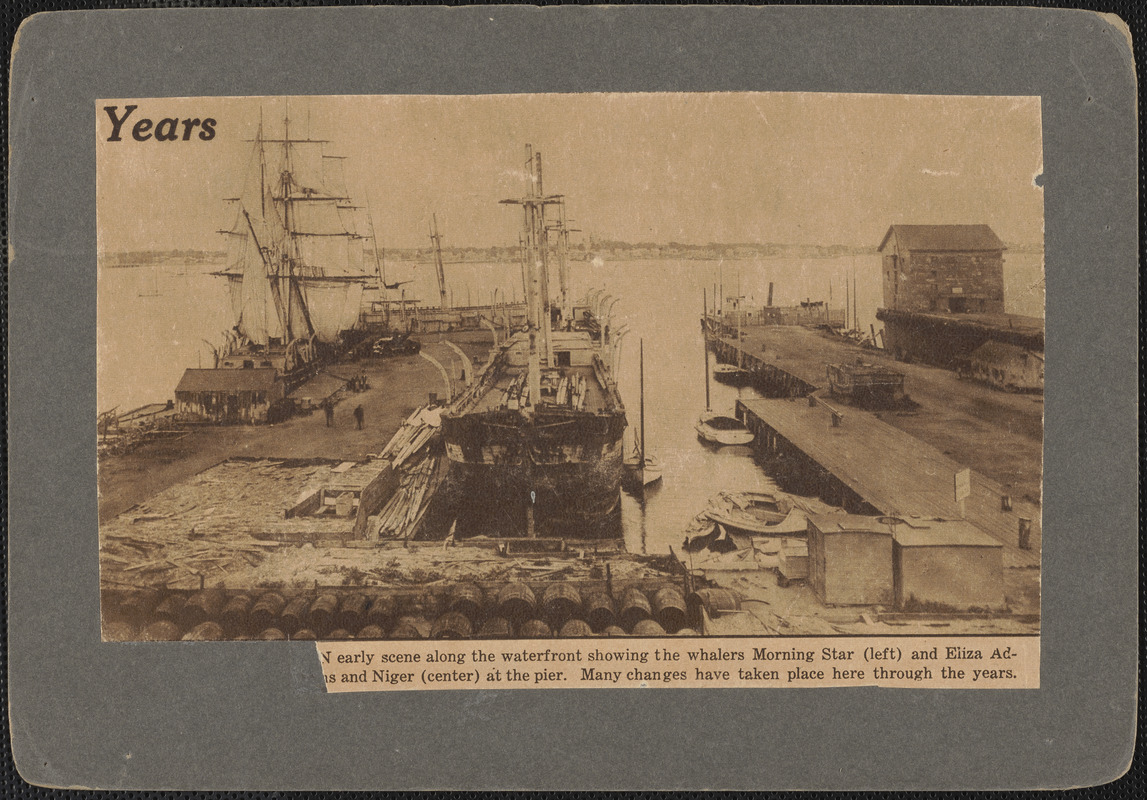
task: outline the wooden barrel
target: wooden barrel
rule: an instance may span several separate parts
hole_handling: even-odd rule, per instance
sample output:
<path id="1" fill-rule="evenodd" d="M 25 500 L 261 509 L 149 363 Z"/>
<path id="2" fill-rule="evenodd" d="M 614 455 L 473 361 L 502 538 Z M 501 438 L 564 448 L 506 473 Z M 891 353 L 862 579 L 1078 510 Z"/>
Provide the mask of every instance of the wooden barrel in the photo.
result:
<path id="1" fill-rule="evenodd" d="M 376 626 L 385 631 L 390 628 L 395 618 L 396 606 L 394 599 L 388 595 L 377 595 L 372 598 L 363 618 L 364 624 Z"/>
<path id="2" fill-rule="evenodd" d="M 629 636 L 624 629 L 616 625 L 609 625 L 601 631 L 601 635 L 608 637 Z"/>
<path id="3" fill-rule="evenodd" d="M 520 622 L 528 619 L 536 613 L 536 599 L 534 593 L 527 585 L 520 583 L 508 583 L 498 591 L 496 604 L 499 615 L 513 622 Z"/>
<path id="4" fill-rule="evenodd" d="M 218 623 L 210 620 L 200 623 L 182 637 L 182 641 L 220 641 L 224 639 L 224 632 L 222 626 Z"/>
<path id="5" fill-rule="evenodd" d="M 301 640 L 312 641 L 318 638 L 315 631 L 309 628 L 303 627 L 295 631 L 289 638 L 293 640 Z"/>
<path id="6" fill-rule="evenodd" d="M 458 611 L 450 611 L 436 618 L 431 629 L 431 639 L 456 639 L 469 638 L 473 632 L 473 625 L 469 617 Z"/>
<path id="7" fill-rule="evenodd" d="M 366 625 L 359 630 L 356 639 L 363 640 L 380 640 L 385 638 L 385 633 L 384 629 L 376 625 Z"/>
<path id="8" fill-rule="evenodd" d="M 615 602 L 606 592 L 600 592 L 591 596 L 585 603 L 585 618 L 594 630 L 601 631 L 615 624 L 617 620 Z"/>
<path id="9" fill-rule="evenodd" d="M 477 635 L 482 638 L 493 639 L 504 639 L 513 637 L 513 631 L 512 626 L 509 621 L 501 617 L 490 617 L 485 620 Z"/>
<path id="10" fill-rule="evenodd" d="M 326 635 L 324 638 L 328 640 L 348 640 L 353 638 L 350 632 L 343 628 L 337 628 Z"/>
<path id="11" fill-rule="evenodd" d="M 639 589 L 635 587 L 630 587 L 622 594 L 619 617 L 621 626 L 631 631 L 638 622 L 652 617 L 652 608 L 645 594 Z"/>
<path id="12" fill-rule="evenodd" d="M 485 602 L 485 594 L 479 586 L 471 583 L 462 583 L 455 586 L 451 594 L 448 606 L 449 611 L 461 613 L 467 617 L 471 623 L 477 625 L 484 615 Z"/>
<path id="13" fill-rule="evenodd" d="M 134 641 L 136 637 L 136 627 L 130 623 L 125 621 L 116 621 L 107 623 L 102 626 L 102 637 L 103 641 L 112 642 Z"/>
<path id="14" fill-rule="evenodd" d="M 197 591 L 189 596 L 182 610 L 183 623 L 187 628 L 192 628 L 204 622 L 217 620 L 226 602 L 226 596 L 223 590 L 214 588 Z"/>
<path id="15" fill-rule="evenodd" d="M 575 585 L 568 582 L 561 581 L 552 583 L 547 587 L 543 597 L 542 605 L 545 616 L 554 627 L 560 627 L 567 621 L 579 616 L 582 611 L 582 599 L 580 593 Z"/>
<path id="16" fill-rule="evenodd" d="M 338 596 L 333 593 L 325 593 L 318 596 L 310 606 L 307 617 L 308 627 L 319 636 L 325 636 L 327 632 L 331 630 L 338 605 Z"/>
<path id="17" fill-rule="evenodd" d="M 552 638 L 553 632 L 549 625 L 540 619 L 532 618 L 521 624 L 519 631 L 519 638 Z"/>
<path id="18" fill-rule="evenodd" d="M 248 630 L 248 624 L 252 601 L 249 595 L 242 594 L 234 596 L 228 600 L 220 615 L 220 622 L 228 637 L 233 637 Z"/>
<path id="19" fill-rule="evenodd" d="M 666 631 L 659 623 L 652 619 L 642 619 L 636 623 L 632 631 L 634 636 L 666 636 Z"/>
<path id="20" fill-rule="evenodd" d="M 178 641 L 180 638 L 180 629 L 174 622 L 165 619 L 154 622 L 145 627 L 141 633 L 140 638 L 141 641 Z"/>
<path id="21" fill-rule="evenodd" d="M 307 596 L 299 596 L 290 600 L 286 605 L 280 615 L 277 626 L 286 635 L 293 638 L 294 634 L 305 626 L 311 602 Z"/>
<path id="22" fill-rule="evenodd" d="M 168 621 L 174 623 L 178 623 L 182 618 L 182 612 L 183 608 L 186 604 L 186 596 L 178 593 L 174 593 L 166 596 L 159 602 L 152 614 L 153 621 Z"/>
<path id="23" fill-rule="evenodd" d="M 703 607 L 710 617 L 717 618 L 724 612 L 740 610 L 740 601 L 738 596 L 730 590 L 719 588 L 704 588 L 691 593 L 687 598 L 690 621 L 693 625 L 700 626 L 700 611 Z"/>
<path id="24" fill-rule="evenodd" d="M 580 619 L 570 619 L 562 626 L 558 635 L 562 638 L 581 638 L 593 636 L 594 634 L 588 623 Z"/>
<path id="25" fill-rule="evenodd" d="M 395 624 L 389 635 L 389 639 L 404 640 L 424 639 L 423 634 L 416 624 L 416 620 L 411 617 L 402 617 Z"/>
<path id="26" fill-rule="evenodd" d="M 267 592 L 260 596 L 256 601 L 250 611 L 248 619 L 248 623 L 252 631 L 262 631 L 270 627 L 273 622 L 279 617 L 286 604 L 285 599 L 278 592 Z"/>
<path id="27" fill-rule="evenodd" d="M 684 597 L 678 588 L 672 585 L 663 587 L 655 593 L 652 604 L 654 612 L 654 617 L 668 633 L 675 633 L 687 624 L 687 608 Z"/>
<path id="28" fill-rule="evenodd" d="M 152 614 L 161 599 L 158 591 L 154 589 L 142 589 L 135 591 L 129 592 L 120 599 L 115 612 L 115 619 L 137 626 L 143 625 L 152 620 Z"/>
<path id="29" fill-rule="evenodd" d="M 338 627 L 353 633 L 361 629 L 370 601 L 364 593 L 352 593 L 342 598 L 334 624 Z"/>
<path id="30" fill-rule="evenodd" d="M 286 640 L 286 636 L 280 629 L 273 627 L 268 627 L 260 632 L 256 638 L 262 641 L 281 641 Z"/>
<path id="31" fill-rule="evenodd" d="M 678 630 L 676 634 L 678 636 L 698 636 L 699 634 L 694 629 L 685 627 Z"/>

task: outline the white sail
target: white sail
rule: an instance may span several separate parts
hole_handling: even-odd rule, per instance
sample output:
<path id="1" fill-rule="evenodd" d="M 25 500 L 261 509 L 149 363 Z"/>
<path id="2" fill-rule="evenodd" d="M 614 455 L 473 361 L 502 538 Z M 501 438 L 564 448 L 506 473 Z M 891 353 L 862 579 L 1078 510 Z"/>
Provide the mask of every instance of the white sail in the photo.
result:
<path id="1" fill-rule="evenodd" d="M 361 303 L 363 283 L 348 281 L 333 281 L 318 279 L 305 279 L 301 282 L 304 288 L 308 308 L 319 340 L 329 342 L 335 341 L 340 331 L 352 328 L 357 321 Z"/>
<path id="2" fill-rule="evenodd" d="M 233 310 L 239 330 L 255 344 L 266 344 L 271 340 L 309 339 L 313 333 L 323 342 L 336 342 L 339 333 L 357 324 L 363 286 L 372 276 L 363 271 L 363 237 L 357 232 L 353 209 L 347 198 L 341 158 L 325 155 L 321 141 L 291 137 L 285 122 L 282 139 L 259 130 L 228 231 L 236 253 L 227 270 Z M 321 281 L 325 276 L 339 279 L 334 281 Z"/>

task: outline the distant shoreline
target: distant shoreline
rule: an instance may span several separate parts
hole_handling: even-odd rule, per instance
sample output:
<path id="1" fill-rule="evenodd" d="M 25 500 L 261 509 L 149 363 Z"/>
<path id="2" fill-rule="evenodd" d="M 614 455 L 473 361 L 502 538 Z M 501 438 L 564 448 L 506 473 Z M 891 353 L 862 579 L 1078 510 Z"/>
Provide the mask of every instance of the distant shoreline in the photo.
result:
<path id="1" fill-rule="evenodd" d="M 741 260 L 767 258 L 835 259 L 852 256 L 875 256 L 877 248 L 841 245 L 746 244 L 742 243 L 699 245 L 609 242 L 600 242 L 591 246 L 583 245 L 571 246 L 569 253 L 573 261 L 592 261 L 595 257 L 630 260 Z M 107 268 L 132 268 L 174 261 L 208 263 L 218 262 L 226 258 L 226 250 L 160 250 L 156 251 L 129 251 L 100 253 L 98 259 L 100 266 Z M 512 260 L 519 258 L 517 246 L 483 248 L 473 247 L 444 247 L 442 251 L 445 261 L 452 263 L 485 263 Z M 433 257 L 430 248 L 379 249 L 379 256 L 390 263 L 423 262 Z M 1008 244 L 1005 253 L 1025 254 L 1044 254 L 1043 244 Z M 368 264 L 375 256 L 368 248 L 365 253 Z"/>

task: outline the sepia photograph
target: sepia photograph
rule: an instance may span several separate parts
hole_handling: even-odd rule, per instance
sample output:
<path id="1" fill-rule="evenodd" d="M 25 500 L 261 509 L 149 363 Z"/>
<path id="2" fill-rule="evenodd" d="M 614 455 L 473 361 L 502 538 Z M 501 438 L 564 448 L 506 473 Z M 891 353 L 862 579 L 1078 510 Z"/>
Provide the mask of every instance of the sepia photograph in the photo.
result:
<path id="1" fill-rule="evenodd" d="M 1044 354 L 1043 144 L 1040 97 L 748 92 L 110 98 L 95 102 L 99 603 L 103 641 L 329 640 L 335 641 L 545 640 L 555 647 L 678 637 L 694 644 L 745 636 L 764 662 L 794 661 L 788 640 L 881 637 L 1037 637 L 1040 631 Z M 961 638 L 956 659 L 985 660 L 993 640 Z M 920 646 L 917 668 L 938 657 Z"/>

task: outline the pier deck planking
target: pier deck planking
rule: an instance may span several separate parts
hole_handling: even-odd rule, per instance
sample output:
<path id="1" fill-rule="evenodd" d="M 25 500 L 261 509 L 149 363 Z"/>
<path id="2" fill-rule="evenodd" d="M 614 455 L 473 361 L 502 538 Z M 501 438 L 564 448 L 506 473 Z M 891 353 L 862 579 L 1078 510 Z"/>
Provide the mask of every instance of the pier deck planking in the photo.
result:
<path id="1" fill-rule="evenodd" d="M 889 515 L 956 519 L 960 516 L 954 496 L 954 474 L 965 467 L 933 447 L 863 411 L 847 408 L 839 427 L 832 427 L 832 412 L 820 403 L 811 408 L 805 400 L 775 399 L 741 399 L 738 405 L 878 510 Z M 971 495 L 966 501 L 966 519 L 1005 545 L 1012 566 L 1039 566 L 1040 520 L 1039 508 L 1015 498 L 1012 511 L 1001 511 L 1001 497 L 1009 493 L 992 480 L 972 470 Z M 1031 550 L 1020 550 L 1017 543 L 1020 517 L 1032 519 Z"/>
<path id="2" fill-rule="evenodd" d="M 884 421 L 1001 484 L 1015 497 L 1037 504 L 1040 497 L 1043 429 L 1043 396 L 1003 392 L 973 381 L 960 379 L 954 372 L 927 365 L 901 363 L 886 351 L 860 347 L 844 339 L 799 326 L 746 326 L 741 343 L 745 364 L 763 364 L 765 379 L 775 381 L 787 374 L 815 389 L 827 389 L 826 363 L 853 363 L 858 359 L 905 373 L 905 391 L 919 406 L 910 413 L 890 412 L 879 415 Z M 739 346 L 734 338 L 721 338 L 722 345 L 732 349 Z"/>

